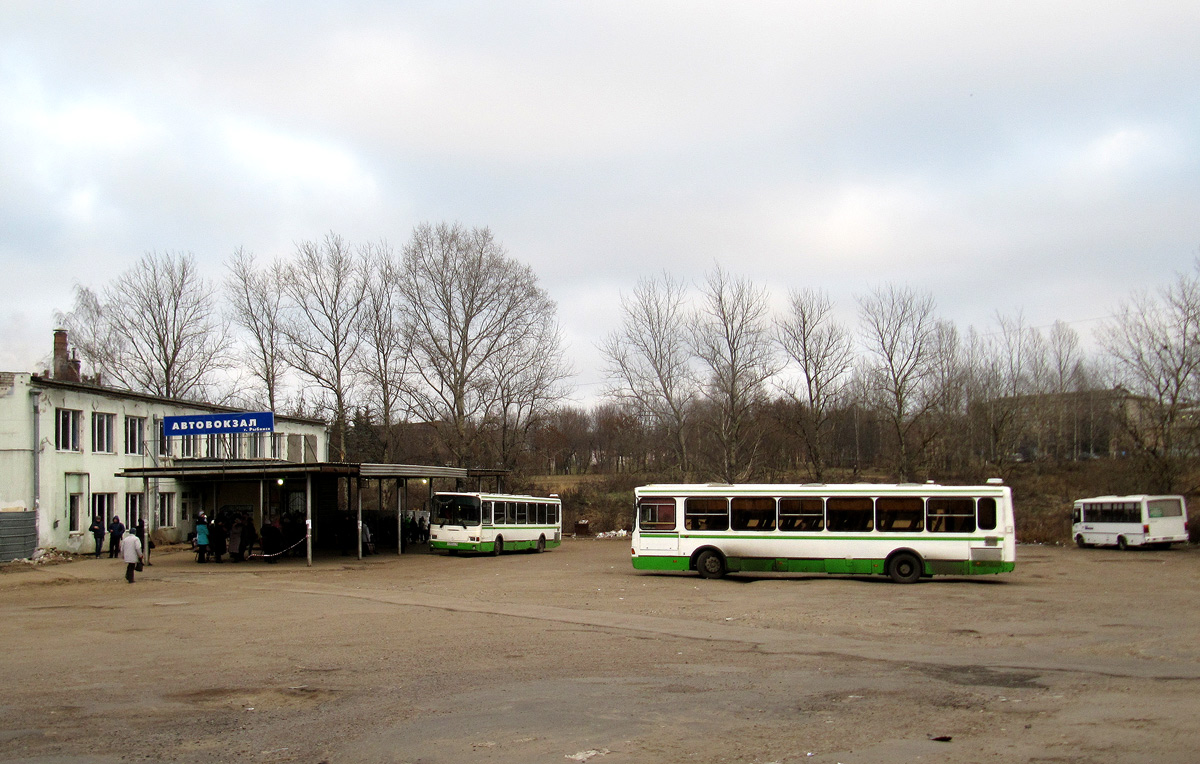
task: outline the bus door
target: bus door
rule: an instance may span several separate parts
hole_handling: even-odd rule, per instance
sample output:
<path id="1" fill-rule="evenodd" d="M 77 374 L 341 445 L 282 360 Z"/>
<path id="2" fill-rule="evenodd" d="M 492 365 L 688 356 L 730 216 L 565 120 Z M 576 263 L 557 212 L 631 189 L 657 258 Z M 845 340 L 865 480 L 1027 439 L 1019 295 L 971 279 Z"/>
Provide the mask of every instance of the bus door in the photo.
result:
<path id="1" fill-rule="evenodd" d="M 679 548 L 679 537 L 676 525 L 678 516 L 675 497 L 644 497 L 638 500 L 637 513 L 638 527 L 640 538 L 639 548 L 646 551 L 660 551 L 677 552 Z"/>

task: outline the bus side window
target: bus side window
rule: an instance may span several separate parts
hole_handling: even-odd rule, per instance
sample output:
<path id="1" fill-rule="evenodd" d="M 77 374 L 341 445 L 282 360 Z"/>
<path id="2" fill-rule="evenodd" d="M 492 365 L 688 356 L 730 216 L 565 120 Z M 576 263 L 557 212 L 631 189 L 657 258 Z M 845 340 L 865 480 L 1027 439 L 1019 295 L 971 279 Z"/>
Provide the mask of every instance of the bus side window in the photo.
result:
<path id="1" fill-rule="evenodd" d="M 731 499 L 731 529 L 736 530 L 773 531 L 776 523 L 775 499 L 766 497 L 736 497 Z"/>
<path id="2" fill-rule="evenodd" d="M 1072 522 L 1076 524 L 1082 522 L 1082 512 L 1080 506 L 1074 506 L 1072 513 Z"/>
<path id="3" fill-rule="evenodd" d="M 676 522 L 676 507 L 674 499 L 666 498 L 648 498 L 640 500 L 638 508 L 639 527 L 643 530 L 675 530 Z"/>
<path id="4" fill-rule="evenodd" d="M 493 512 L 493 501 L 485 501 L 482 505 L 482 524 L 487 525 L 492 524 Z"/>
<path id="5" fill-rule="evenodd" d="M 970 533 L 976 530 L 976 504 L 974 499 L 965 497 L 932 497 L 927 500 L 926 508 L 928 531 L 935 533 Z"/>
<path id="6" fill-rule="evenodd" d="M 724 498 L 686 498 L 685 503 L 685 530 L 699 530 L 722 531 L 728 530 L 729 524 L 728 501 Z"/>
<path id="7" fill-rule="evenodd" d="M 779 500 L 779 528 L 783 531 L 797 531 L 812 532 L 824 530 L 824 504 L 821 498 L 792 498 L 784 497 Z"/>
<path id="8" fill-rule="evenodd" d="M 876 500 L 876 530 L 887 532 L 914 532 L 923 530 L 924 508 L 922 499 L 914 497 L 881 497 Z"/>
<path id="9" fill-rule="evenodd" d="M 873 530 L 873 500 L 869 497 L 829 497 L 826 504 L 827 526 L 830 531 L 841 532 L 864 532 Z"/>
<path id="10" fill-rule="evenodd" d="M 997 512 L 996 499 L 989 497 L 979 498 L 977 507 L 978 515 L 978 527 L 982 530 L 995 530 L 997 523 Z"/>

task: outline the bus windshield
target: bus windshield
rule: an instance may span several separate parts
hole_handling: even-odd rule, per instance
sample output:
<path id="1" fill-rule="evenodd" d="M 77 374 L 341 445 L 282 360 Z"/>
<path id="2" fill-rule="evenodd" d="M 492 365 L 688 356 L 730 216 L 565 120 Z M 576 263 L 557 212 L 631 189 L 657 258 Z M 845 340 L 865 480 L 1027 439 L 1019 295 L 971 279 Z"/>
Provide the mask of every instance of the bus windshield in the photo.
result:
<path id="1" fill-rule="evenodd" d="M 433 501 L 432 524 L 442 526 L 449 525 L 464 526 L 477 526 L 481 524 L 481 502 L 479 498 L 474 496 L 444 495 L 435 495 Z"/>

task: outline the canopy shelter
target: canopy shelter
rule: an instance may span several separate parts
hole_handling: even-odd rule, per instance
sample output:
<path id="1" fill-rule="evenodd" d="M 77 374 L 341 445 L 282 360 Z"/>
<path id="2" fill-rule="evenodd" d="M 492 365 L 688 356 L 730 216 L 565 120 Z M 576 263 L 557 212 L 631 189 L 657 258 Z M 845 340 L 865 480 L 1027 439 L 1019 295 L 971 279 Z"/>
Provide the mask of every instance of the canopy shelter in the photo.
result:
<path id="1" fill-rule="evenodd" d="M 150 493 L 157 493 L 159 480 L 172 479 L 181 489 L 180 522 L 194 522 L 200 510 L 210 511 L 214 521 L 221 510 L 238 509 L 251 512 L 256 527 L 271 519 L 287 518 L 284 546 L 304 544 L 309 566 L 312 562 L 314 543 L 328 547 L 340 546 L 343 554 L 355 550 L 360 560 L 363 554 L 363 481 L 377 481 L 378 502 L 372 511 L 379 520 L 393 511 L 385 507 L 385 484 L 395 484 L 395 535 L 397 554 L 405 551 L 404 521 L 415 514 L 409 498 L 410 481 L 426 489 L 422 505 L 434 493 L 435 480 L 447 485 L 444 490 L 483 490 L 485 479 L 494 481 L 495 491 L 502 491 L 502 481 L 508 470 L 455 468 L 426 465 L 336 463 L 324 462 L 301 463 L 252 460 L 195 461 L 169 466 L 126 468 L 115 474 L 119 477 L 143 480 L 149 532 L 160 519 Z M 391 530 L 377 523 L 372 536 L 391 541 Z"/>

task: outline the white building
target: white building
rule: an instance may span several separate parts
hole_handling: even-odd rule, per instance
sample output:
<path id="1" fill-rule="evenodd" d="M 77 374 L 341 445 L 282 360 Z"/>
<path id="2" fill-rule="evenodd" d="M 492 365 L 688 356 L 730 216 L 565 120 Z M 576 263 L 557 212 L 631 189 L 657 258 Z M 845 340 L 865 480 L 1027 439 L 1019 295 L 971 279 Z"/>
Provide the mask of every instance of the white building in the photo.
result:
<path id="1" fill-rule="evenodd" d="M 163 438 L 162 425 L 165 416 L 235 413 L 231 408 L 140 394 L 88 383 L 80 378 L 78 362 L 67 358 L 66 332 L 55 332 L 54 373 L 0 372 L 0 561 L 30 554 L 33 546 L 75 552 L 92 552 L 95 543 L 88 529 L 94 516 L 104 517 L 105 526 L 115 514 L 128 526 L 144 518 L 152 537 L 170 541 L 183 540 L 194 527 L 195 513 L 217 499 L 172 478 L 119 478 L 121 470 L 222 463 L 277 465 L 323 462 L 328 454 L 328 431 L 323 421 L 276 416 L 273 433 L 201 434 Z"/>

